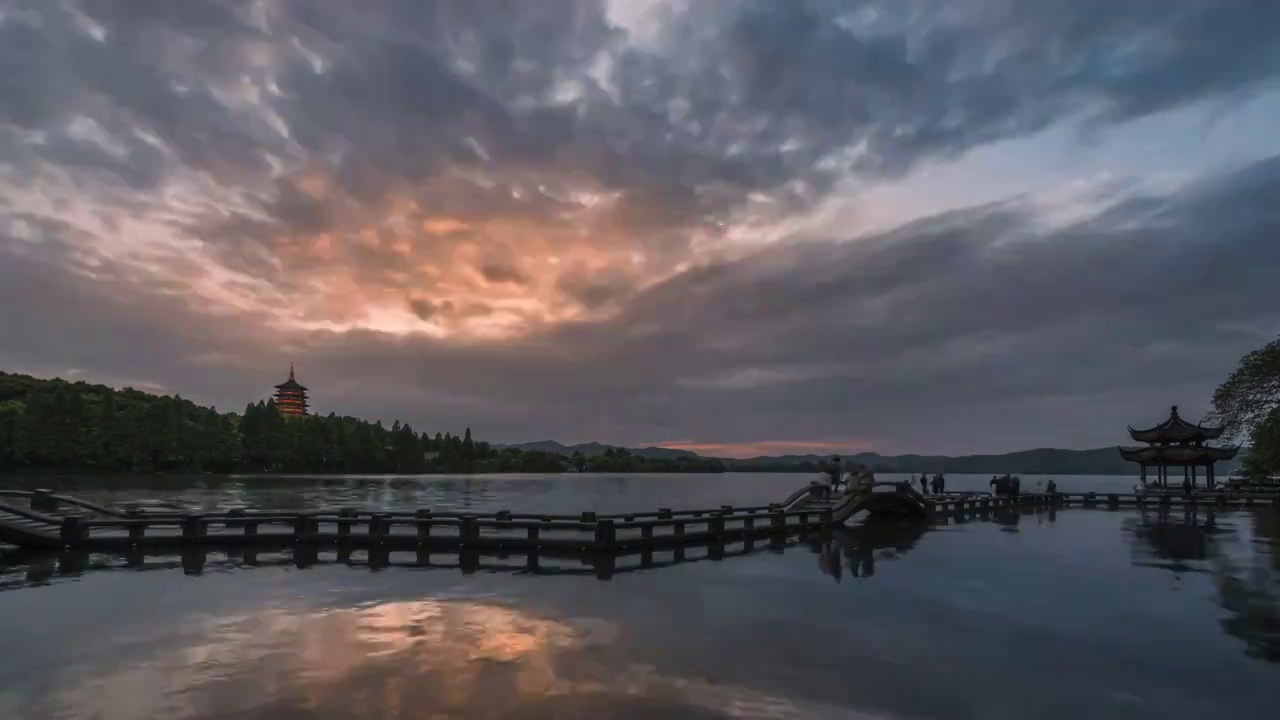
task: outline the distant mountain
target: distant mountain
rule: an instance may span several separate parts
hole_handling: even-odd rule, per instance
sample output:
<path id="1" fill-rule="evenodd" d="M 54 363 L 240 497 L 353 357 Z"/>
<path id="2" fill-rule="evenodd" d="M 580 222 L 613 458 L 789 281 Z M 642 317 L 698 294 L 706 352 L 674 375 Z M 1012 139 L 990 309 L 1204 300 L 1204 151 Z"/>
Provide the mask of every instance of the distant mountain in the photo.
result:
<path id="1" fill-rule="evenodd" d="M 1123 475 L 1137 474 L 1137 467 L 1121 458 L 1114 446 L 1087 450 L 1073 450 L 1046 448 L 999 454 L 970 455 L 957 457 L 916 455 L 887 456 L 874 453 L 861 453 L 844 457 L 849 460 L 867 465 L 877 472 L 917 473 L 926 472 L 990 474 Z M 829 459 L 832 455 L 792 455 L 777 457 L 757 457 L 744 460 L 726 461 L 733 469 L 752 470 L 788 465 L 816 464 Z M 1225 464 L 1217 469 L 1224 476 L 1235 464 Z"/>
<path id="2" fill-rule="evenodd" d="M 572 455 L 575 451 L 581 453 L 585 457 L 592 457 L 603 455 L 606 450 L 616 446 L 607 445 L 596 442 L 586 443 L 569 446 L 555 441 L 546 440 L 533 442 L 505 445 L 494 445 L 497 449 L 514 448 L 523 451 L 538 451 L 559 454 L 567 457 Z M 699 457 L 694 453 L 684 450 L 656 447 L 647 447 L 643 448 L 627 448 L 632 455 L 650 459 L 672 459 L 692 457 Z"/>
<path id="3" fill-rule="evenodd" d="M 1136 475 L 1137 467 L 1121 458 L 1113 446 L 1086 450 L 1075 450 L 1044 448 L 1001 454 L 954 456 L 912 455 L 888 456 L 875 453 L 862 453 L 841 456 L 846 460 L 861 463 L 880 473 L 935 473 L 973 474 Z M 762 456 L 745 459 L 721 458 L 730 470 L 754 472 L 785 472 L 806 471 L 831 458 L 831 454 Z M 569 446 L 553 441 L 541 441 L 497 447 L 511 447 L 523 450 L 536 450 L 570 456 L 576 451 L 587 457 L 600 455 L 611 446 L 594 442 Z M 690 451 L 656 447 L 629 449 L 632 454 L 646 458 L 677 458 L 698 456 Z M 1221 477 L 1237 467 L 1237 460 L 1217 466 L 1216 473 Z"/>

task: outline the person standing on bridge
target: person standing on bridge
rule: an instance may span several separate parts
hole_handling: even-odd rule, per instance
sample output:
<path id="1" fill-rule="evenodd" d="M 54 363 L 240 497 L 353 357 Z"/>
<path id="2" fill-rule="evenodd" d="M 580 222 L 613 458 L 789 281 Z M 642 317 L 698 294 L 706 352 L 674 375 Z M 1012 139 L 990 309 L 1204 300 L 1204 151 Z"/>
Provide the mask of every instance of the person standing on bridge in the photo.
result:
<path id="1" fill-rule="evenodd" d="M 830 492 L 833 493 L 839 486 L 843 473 L 841 460 L 839 456 L 833 456 L 831 462 L 826 471 Z"/>
<path id="2" fill-rule="evenodd" d="M 926 473 L 922 473 L 919 479 L 919 482 L 921 490 L 921 494 L 928 494 L 927 477 Z"/>

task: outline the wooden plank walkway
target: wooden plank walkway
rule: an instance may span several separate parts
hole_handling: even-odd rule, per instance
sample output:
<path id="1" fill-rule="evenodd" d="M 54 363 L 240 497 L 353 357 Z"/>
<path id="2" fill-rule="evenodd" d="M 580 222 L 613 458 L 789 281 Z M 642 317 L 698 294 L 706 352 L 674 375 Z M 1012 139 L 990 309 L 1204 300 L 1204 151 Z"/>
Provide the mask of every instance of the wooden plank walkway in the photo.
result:
<path id="1" fill-rule="evenodd" d="M 1014 496 L 956 493 L 938 496 L 923 496 L 905 483 L 880 483 L 849 493 L 832 495 L 818 483 L 804 486 L 777 504 L 680 510 L 666 508 L 645 512 L 604 514 L 585 512 L 574 515 L 511 512 L 481 513 L 438 512 L 427 509 L 382 512 L 348 508 L 288 512 L 240 510 L 212 513 L 143 512 L 110 508 L 46 491 L 0 491 L 0 541 L 28 548 L 123 552 L 135 549 L 180 546 L 251 548 L 295 544 L 432 552 L 531 553 L 566 556 L 599 553 L 615 555 L 696 546 L 715 548 L 748 539 L 766 538 L 785 543 L 790 536 L 840 526 L 859 514 L 904 516 L 924 522 L 981 516 L 1011 508 L 1063 507 L 1114 508 L 1146 506 L 1157 507 L 1280 508 L 1280 495 L 1226 494 L 1166 494 L 1141 496 L 1116 493 L 1031 493 Z"/>

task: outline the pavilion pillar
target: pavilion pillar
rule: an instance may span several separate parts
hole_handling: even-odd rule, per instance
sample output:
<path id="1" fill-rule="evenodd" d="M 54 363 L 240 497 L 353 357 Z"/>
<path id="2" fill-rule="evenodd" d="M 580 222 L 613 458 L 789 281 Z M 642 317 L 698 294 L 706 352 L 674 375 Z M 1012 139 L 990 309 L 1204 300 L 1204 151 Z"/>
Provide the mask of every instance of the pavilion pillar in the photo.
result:
<path id="1" fill-rule="evenodd" d="M 1141 480 L 1144 485 L 1147 480 L 1147 465 L 1144 463 L 1140 463 L 1140 468 Z"/>
<path id="2" fill-rule="evenodd" d="M 1191 477 L 1190 470 L 1188 466 L 1184 465 L 1184 481 L 1190 481 Z"/>
<path id="3" fill-rule="evenodd" d="M 1190 476 L 1192 487 L 1196 487 L 1197 479 L 1197 466 L 1193 465 L 1190 468 Z"/>

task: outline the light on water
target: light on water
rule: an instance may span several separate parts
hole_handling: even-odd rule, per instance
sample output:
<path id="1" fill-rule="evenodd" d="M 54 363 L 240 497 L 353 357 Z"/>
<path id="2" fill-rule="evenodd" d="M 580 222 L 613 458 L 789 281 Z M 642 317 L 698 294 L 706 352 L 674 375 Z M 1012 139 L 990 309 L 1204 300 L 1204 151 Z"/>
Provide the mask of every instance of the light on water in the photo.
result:
<path id="1" fill-rule="evenodd" d="M 905 525 L 860 526 L 832 538 L 713 561 L 691 550 L 683 563 L 618 573 L 605 582 L 569 562 L 565 573 L 483 569 L 472 574 L 398 564 L 373 572 L 357 557 L 350 567 L 324 551 L 315 564 L 297 568 L 288 551 L 260 556 L 256 565 L 222 549 L 147 557 L 131 568 L 126 558 L 94 554 L 73 567 L 65 558 L 11 555 L 0 575 L 0 717 L 16 720 L 383 718 L 1252 718 L 1272 717 L 1280 667 L 1280 517 L 1272 511 L 1043 510 L 995 513 L 991 519 L 924 527 Z M 245 478 L 40 480 L 87 499 L 120 503 L 147 496 L 186 507 L 313 507 L 343 505 L 560 511 L 644 509 L 774 501 L 808 477 L 765 475 L 609 477 L 559 476 L 397 479 Z M 1064 491 L 1128 489 L 1121 478 L 1057 478 Z M 963 490 L 984 478 L 947 478 Z"/>

